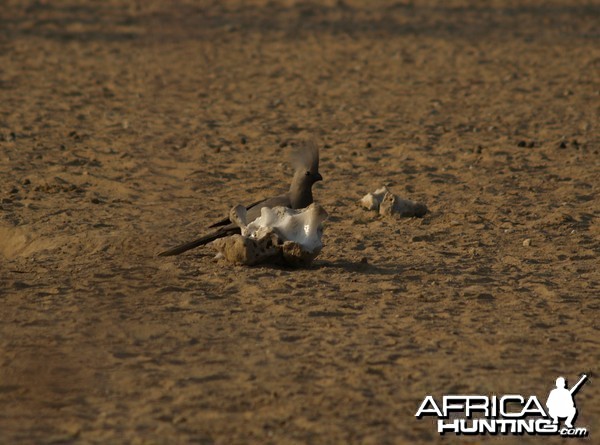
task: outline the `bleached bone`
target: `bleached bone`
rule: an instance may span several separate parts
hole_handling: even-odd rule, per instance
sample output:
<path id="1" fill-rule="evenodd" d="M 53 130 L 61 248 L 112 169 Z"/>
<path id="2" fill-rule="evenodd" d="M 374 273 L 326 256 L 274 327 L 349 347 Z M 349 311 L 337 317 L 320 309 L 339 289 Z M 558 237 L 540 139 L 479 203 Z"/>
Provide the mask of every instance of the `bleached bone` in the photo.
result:
<path id="1" fill-rule="evenodd" d="M 375 192 L 366 194 L 361 200 L 361 205 L 369 210 L 379 210 L 380 205 L 386 193 L 390 193 L 386 186 L 378 189 Z"/>
<path id="2" fill-rule="evenodd" d="M 237 204 L 239 205 L 233 207 L 230 211 L 229 215 L 230 221 L 236 224 L 241 229 L 243 233 L 247 225 L 247 210 L 245 206 Z"/>
<path id="3" fill-rule="evenodd" d="M 423 204 L 414 202 L 409 200 L 403 199 L 391 193 L 386 193 L 379 207 L 379 213 L 382 215 L 387 215 L 391 216 L 396 214 L 402 217 L 423 217 L 427 212 L 427 207 Z"/>
<path id="4" fill-rule="evenodd" d="M 319 204 L 312 204 L 304 209 L 294 210 L 283 207 L 261 208 L 261 216 L 248 224 L 246 207 L 236 206 L 230 210 L 230 220 L 241 228 L 241 234 L 216 240 L 213 244 L 224 258 L 233 263 L 238 264 L 252 265 L 264 262 L 284 263 L 290 265 L 305 265 L 310 263 L 320 252 L 322 248 L 323 221 L 328 217 L 327 213 Z"/>
<path id="5" fill-rule="evenodd" d="M 403 217 L 423 217 L 428 211 L 427 207 L 423 204 L 404 199 L 392 193 L 385 186 L 378 189 L 374 192 L 366 195 L 360 200 L 360 204 L 368 210 L 376 210 L 382 215 L 397 215 Z"/>
<path id="6" fill-rule="evenodd" d="M 261 216 L 242 229 L 242 235 L 257 239 L 261 239 L 272 230 L 283 241 L 291 241 L 297 243 L 306 251 L 311 252 L 322 248 L 322 222 L 326 220 L 328 215 L 322 206 L 314 203 L 304 209 L 295 210 L 283 207 L 265 208 L 261 208 Z"/>

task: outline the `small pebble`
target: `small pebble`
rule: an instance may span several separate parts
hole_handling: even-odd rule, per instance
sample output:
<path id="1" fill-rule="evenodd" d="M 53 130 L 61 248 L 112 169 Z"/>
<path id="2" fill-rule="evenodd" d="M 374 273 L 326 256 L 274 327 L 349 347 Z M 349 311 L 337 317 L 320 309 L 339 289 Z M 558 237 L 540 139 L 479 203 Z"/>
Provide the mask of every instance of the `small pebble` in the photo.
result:
<path id="1" fill-rule="evenodd" d="M 531 239 L 525 239 L 522 244 L 523 244 L 524 247 L 529 247 L 533 244 L 532 243 Z"/>

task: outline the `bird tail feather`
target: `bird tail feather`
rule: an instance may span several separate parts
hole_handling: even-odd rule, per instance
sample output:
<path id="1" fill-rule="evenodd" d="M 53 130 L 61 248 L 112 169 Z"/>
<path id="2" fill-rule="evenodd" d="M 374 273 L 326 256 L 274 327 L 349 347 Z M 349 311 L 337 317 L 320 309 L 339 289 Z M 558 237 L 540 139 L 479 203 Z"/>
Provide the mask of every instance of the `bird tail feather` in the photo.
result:
<path id="1" fill-rule="evenodd" d="M 157 255 L 162 257 L 169 256 L 178 255 L 196 247 L 204 245 L 209 243 L 217 239 L 230 235 L 228 232 L 219 230 L 211 234 L 202 237 L 190 242 L 185 243 L 170 249 L 162 252 Z"/>

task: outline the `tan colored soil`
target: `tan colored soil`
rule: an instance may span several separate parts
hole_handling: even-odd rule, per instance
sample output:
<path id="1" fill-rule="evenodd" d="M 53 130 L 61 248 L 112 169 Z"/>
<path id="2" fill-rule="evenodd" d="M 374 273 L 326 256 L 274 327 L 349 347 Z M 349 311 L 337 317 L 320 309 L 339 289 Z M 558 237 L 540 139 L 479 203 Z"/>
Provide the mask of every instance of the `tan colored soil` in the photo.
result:
<path id="1" fill-rule="evenodd" d="M 296 1 L 4 1 L 0 12 L 0 443 L 189 443 L 210 444 L 425 443 L 439 440 L 433 419 L 415 420 L 416 409 L 426 394 L 535 394 L 544 401 L 558 374 L 573 383 L 581 372 L 594 371 L 599 364 L 600 138 L 600 6 L 595 1 L 334 1 L 309 3 Z M 287 140 L 314 136 L 322 147 L 321 172 L 325 180 L 315 188 L 316 199 L 329 211 L 323 252 L 311 269 L 237 268 L 213 260 L 213 249 L 201 248 L 179 257 L 156 258 L 158 251 L 195 237 L 238 202 L 247 203 L 288 185 Z M 357 199 L 385 184 L 402 197 L 426 203 L 431 211 L 424 219 L 386 219 L 358 208 Z M 577 395 L 578 423 L 599 435 L 600 393 L 592 378 Z M 501 443 L 564 443 L 562 439 L 508 436 Z M 476 437 L 456 440 L 463 444 L 483 441 Z"/>

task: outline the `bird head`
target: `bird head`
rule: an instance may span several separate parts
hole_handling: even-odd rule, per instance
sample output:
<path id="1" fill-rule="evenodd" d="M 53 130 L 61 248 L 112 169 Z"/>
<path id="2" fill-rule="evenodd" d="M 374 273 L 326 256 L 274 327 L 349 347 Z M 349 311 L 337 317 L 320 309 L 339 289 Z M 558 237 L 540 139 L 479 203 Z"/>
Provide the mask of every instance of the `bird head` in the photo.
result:
<path id="1" fill-rule="evenodd" d="M 304 185 L 311 186 L 317 182 L 323 180 L 323 178 L 319 172 L 319 150 L 317 144 L 312 140 L 307 140 L 300 143 L 294 149 L 291 160 L 295 173 L 294 175 L 296 180 L 300 181 Z"/>

